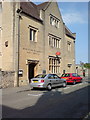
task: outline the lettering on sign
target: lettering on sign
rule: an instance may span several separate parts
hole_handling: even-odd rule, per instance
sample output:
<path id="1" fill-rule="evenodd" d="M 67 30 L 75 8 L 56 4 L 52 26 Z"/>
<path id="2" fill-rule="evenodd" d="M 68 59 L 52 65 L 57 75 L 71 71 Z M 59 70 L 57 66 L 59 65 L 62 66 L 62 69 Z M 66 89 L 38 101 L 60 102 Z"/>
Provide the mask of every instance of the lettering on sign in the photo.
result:
<path id="1" fill-rule="evenodd" d="M 24 48 L 22 49 L 27 51 L 27 53 L 31 53 L 35 54 L 42 53 L 42 51 L 39 51 L 27 48 Z"/>

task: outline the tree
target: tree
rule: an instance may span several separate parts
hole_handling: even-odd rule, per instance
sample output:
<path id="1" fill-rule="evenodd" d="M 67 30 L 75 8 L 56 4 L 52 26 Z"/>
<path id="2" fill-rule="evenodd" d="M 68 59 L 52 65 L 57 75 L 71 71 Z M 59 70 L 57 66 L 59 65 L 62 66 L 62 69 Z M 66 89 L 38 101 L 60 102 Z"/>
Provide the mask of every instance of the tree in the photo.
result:
<path id="1" fill-rule="evenodd" d="M 85 63 L 84 66 L 85 68 L 90 69 L 90 63 Z"/>
<path id="2" fill-rule="evenodd" d="M 84 64 L 81 60 L 80 62 L 80 66 L 83 70 L 84 68 Z"/>

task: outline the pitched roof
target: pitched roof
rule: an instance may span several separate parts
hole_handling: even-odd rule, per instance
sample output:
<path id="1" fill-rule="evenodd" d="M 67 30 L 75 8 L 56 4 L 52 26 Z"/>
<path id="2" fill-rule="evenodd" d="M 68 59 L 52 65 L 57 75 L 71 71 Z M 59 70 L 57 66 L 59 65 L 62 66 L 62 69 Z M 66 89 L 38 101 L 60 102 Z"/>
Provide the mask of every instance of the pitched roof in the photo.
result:
<path id="1" fill-rule="evenodd" d="M 31 2 L 20 2 L 20 7 L 22 10 L 22 12 L 40 21 L 41 21 L 40 17 L 39 16 L 39 12 L 37 7 L 38 6 Z"/>
<path id="2" fill-rule="evenodd" d="M 33 18 L 38 20 L 42 22 L 42 20 L 40 18 L 40 10 L 45 10 L 48 6 L 50 2 L 45 2 L 38 5 L 37 5 L 32 2 L 20 2 L 20 8 L 21 8 L 23 13 L 27 14 L 29 16 L 33 17 Z M 75 39 L 75 37 L 71 31 L 65 26 L 65 34 L 70 37 L 74 39 Z"/>
<path id="3" fill-rule="evenodd" d="M 45 2 L 38 5 L 37 5 L 32 2 L 20 2 L 20 7 L 22 10 L 22 12 L 40 21 L 42 21 L 40 18 L 40 10 L 43 9 L 43 10 L 47 7 L 50 2 Z"/>
<path id="4" fill-rule="evenodd" d="M 42 3 L 38 5 L 37 6 L 39 10 L 43 9 L 43 10 L 47 7 L 50 2 L 45 2 L 43 3 Z"/>
<path id="5" fill-rule="evenodd" d="M 65 26 L 65 34 L 70 37 L 74 39 L 75 39 L 75 37 L 71 31 Z"/>

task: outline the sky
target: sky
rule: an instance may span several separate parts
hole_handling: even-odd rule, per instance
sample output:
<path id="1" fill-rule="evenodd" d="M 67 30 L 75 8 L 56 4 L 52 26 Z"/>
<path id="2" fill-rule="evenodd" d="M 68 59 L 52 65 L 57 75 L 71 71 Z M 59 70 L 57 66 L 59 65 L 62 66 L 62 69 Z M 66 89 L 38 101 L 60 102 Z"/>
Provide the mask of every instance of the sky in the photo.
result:
<path id="1" fill-rule="evenodd" d="M 89 23 L 88 21 L 88 29 L 89 27 L 88 32 L 89 34 L 90 32 L 90 3 L 89 1 L 88 8 L 88 19 Z M 89 48 L 90 44 L 90 35 L 88 34 L 88 61 L 90 64 L 90 52 Z"/>
<path id="2" fill-rule="evenodd" d="M 70 30 L 72 33 L 76 33 L 75 51 L 76 64 L 80 64 L 80 62 L 88 63 L 88 2 L 58 2 L 58 6 L 60 10 L 63 20 L 65 24 Z"/>
<path id="3" fill-rule="evenodd" d="M 64 22 L 69 29 L 74 33 L 76 33 L 75 51 L 76 60 L 76 64 L 78 64 L 81 62 L 79 61 L 86 63 L 88 62 L 88 2 L 58 2 L 58 6 L 59 6 L 62 17 Z"/>

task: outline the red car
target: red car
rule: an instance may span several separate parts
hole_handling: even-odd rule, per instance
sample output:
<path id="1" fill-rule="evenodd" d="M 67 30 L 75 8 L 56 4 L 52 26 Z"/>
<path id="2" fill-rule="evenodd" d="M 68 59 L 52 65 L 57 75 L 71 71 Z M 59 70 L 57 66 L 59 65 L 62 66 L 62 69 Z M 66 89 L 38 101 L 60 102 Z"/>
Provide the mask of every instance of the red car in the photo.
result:
<path id="1" fill-rule="evenodd" d="M 63 75 L 59 78 L 62 78 L 66 79 L 67 83 L 71 83 L 76 84 L 76 82 L 82 82 L 82 77 L 81 77 L 76 73 L 64 73 L 66 74 L 61 74 Z"/>

